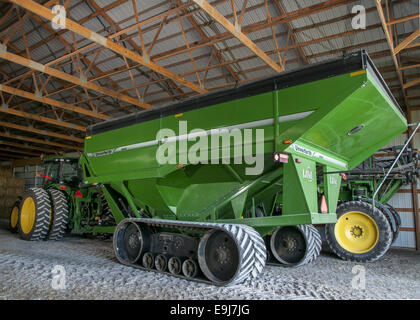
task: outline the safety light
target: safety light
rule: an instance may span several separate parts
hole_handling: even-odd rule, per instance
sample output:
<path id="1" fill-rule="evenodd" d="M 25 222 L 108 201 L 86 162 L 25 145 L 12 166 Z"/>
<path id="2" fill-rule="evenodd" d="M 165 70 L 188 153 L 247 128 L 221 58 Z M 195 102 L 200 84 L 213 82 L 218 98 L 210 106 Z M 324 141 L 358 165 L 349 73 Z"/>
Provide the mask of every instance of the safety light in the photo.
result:
<path id="1" fill-rule="evenodd" d="M 287 163 L 288 163 L 288 158 L 290 157 L 286 154 L 278 153 L 277 152 L 273 154 L 273 158 L 274 162 Z"/>
<path id="2" fill-rule="evenodd" d="M 66 189 L 66 186 L 60 186 L 59 189 L 64 190 Z"/>
<path id="3" fill-rule="evenodd" d="M 74 198 L 79 198 L 79 199 L 83 198 L 83 195 L 80 190 L 77 190 L 74 195 Z"/>

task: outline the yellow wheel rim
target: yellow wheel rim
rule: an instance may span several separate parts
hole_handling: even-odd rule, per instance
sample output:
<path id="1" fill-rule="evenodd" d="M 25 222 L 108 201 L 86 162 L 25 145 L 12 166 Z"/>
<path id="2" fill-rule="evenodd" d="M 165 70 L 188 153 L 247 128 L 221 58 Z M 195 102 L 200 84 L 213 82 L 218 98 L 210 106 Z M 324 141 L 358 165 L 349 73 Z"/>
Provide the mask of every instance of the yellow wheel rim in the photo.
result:
<path id="1" fill-rule="evenodd" d="M 16 227 L 18 222 L 18 218 L 19 208 L 15 206 L 16 207 L 13 207 L 10 219 L 11 220 L 10 223 L 12 228 L 14 228 Z"/>
<path id="2" fill-rule="evenodd" d="M 360 254 L 368 252 L 376 246 L 379 238 L 379 230 L 374 220 L 368 215 L 359 211 L 351 211 L 342 215 L 337 222 L 334 229 L 335 237 L 341 247 L 350 252 Z"/>
<path id="3" fill-rule="evenodd" d="M 26 234 L 30 233 L 33 228 L 35 220 L 36 214 L 35 202 L 34 201 L 32 197 L 27 197 L 29 198 L 26 198 L 22 205 L 22 207 L 20 217 L 20 223 L 22 232 Z"/>

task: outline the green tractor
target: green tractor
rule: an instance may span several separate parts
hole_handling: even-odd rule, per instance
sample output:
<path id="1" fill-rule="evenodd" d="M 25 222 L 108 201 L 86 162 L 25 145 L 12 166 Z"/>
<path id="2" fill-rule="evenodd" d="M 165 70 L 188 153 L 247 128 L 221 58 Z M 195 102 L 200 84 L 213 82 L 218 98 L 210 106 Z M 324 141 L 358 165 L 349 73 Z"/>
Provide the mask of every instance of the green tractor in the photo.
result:
<path id="1" fill-rule="evenodd" d="M 11 210 L 10 219 L 10 229 L 14 232 L 18 232 L 23 240 L 60 240 L 68 229 L 84 233 L 112 233 L 115 226 L 115 221 L 101 190 L 96 184 L 84 184 L 82 172 L 78 162 L 80 158 L 70 157 L 56 157 L 43 160 L 44 174 L 36 174 L 46 180 L 41 188 L 33 188 L 25 192 L 23 196 L 17 200 Z"/>

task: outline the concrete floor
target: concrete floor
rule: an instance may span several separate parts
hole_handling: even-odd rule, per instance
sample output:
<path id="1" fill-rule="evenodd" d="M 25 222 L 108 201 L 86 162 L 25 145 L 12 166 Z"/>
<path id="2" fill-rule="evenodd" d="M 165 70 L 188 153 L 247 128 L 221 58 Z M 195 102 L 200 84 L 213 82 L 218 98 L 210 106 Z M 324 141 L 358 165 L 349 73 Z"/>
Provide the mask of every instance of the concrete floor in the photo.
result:
<path id="1" fill-rule="evenodd" d="M 6 228 L 6 220 L 0 220 L 0 299 L 241 299 L 420 299 L 420 253 L 406 250 L 391 250 L 378 262 L 367 264 L 360 264 L 342 261 L 327 253 L 323 253 L 313 264 L 293 269 L 280 267 L 267 266 L 263 272 L 256 280 L 233 286 L 221 287 L 192 282 L 154 273 L 135 269 L 121 265 L 115 260 L 111 240 L 87 239 L 77 235 L 71 235 L 58 242 L 27 242 L 19 239 L 17 235 L 10 233 Z M 53 268 L 58 265 L 64 266 L 66 274 L 65 289 L 52 289 L 53 277 Z M 358 280 L 362 275 L 360 267 L 364 267 L 365 287 Z M 61 282 L 54 281 L 58 286 Z"/>

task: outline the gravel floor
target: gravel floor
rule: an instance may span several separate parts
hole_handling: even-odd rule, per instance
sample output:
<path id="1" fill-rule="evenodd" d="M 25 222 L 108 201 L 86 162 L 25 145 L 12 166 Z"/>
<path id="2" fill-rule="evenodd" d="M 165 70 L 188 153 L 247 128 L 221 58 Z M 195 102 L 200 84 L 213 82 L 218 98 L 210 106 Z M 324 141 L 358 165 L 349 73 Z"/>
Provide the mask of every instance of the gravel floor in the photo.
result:
<path id="1" fill-rule="evenodd" d="M 256 280 L 238 285 L 225 287 L 217 287 L 135 269 L 121 265 L 115 259 L 111 240 L 87 239 L 77 235 L 72 235 L 59 242 L 25 242 L 8 231 L 4 220 L 0 220 L 0 299 L 237 299 L 241 300 L 246 299 L 420 299 L 420 254 L 413 251 L 391 250 L 378 262 L 362 265 L 365 269 L 365 288 L 353 288 L 352 284 L 360 285 L 351 270 L 358 264 L 340 260 L 327 253 L 323 253 L 313 264 L 293 269 L 288 268 L 268 266 Z M 66 289 L 52 289 L 53 269 L 56 265 L 64 266 L 66 273 Z"/>

